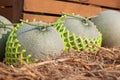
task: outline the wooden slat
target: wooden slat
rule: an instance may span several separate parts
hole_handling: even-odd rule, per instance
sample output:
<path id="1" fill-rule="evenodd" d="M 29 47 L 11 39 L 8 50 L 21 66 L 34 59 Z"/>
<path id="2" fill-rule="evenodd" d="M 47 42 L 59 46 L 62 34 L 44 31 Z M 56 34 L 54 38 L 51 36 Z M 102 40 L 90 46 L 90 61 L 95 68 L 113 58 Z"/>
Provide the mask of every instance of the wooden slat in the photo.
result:
<path id="1" fill-rule="evenodd" d="M 102 6 L 114 8 L 119 8 L 120 10 L 120 0 L 67 0 L 70 1 L 74 1 L 79 2 L 92 4 Z"/>
<path id="2" fill-rule="evenodd" d="M 23 10 L 23 0 L 13 0 L 13 4 L 14 2 L 13 7 L 13 14 L 14 18 L 13 16 L 13 22 L 17 22 L 15 23 L 19 22 L 19 19 L 23 18 L 22 12 Z"/>
<path id="3" fill-rule="evenodd" d="M 13 4 L 13 0 L 1 0 L 0 2 L 0 6 L 12 6 Z"/>
<path id="4" fill-rule="evenodd" d="M 11 21 L 13 21 L 13 12 L 12 14 L 13 9 L 11 8 L 0 8 L 0 15 L 4 16 L 5 17 Z"/>
<path id="5" fill-rule="evenodd" d="M 48 13 L 59 14 L 63 11 L 64 12 L 71 13 L 80 14 L 80 15 L 88 17 L 89 16 L 95 15 L 95 14 L 100 12 L 101 10 L 101 8 L 92 6 L 88 6 L 79 4 L 72 3 L 59 1 L 53 0 L 24 0 L 24 11 L 28 11 L 41 12 Z"/>
<path id="6" fill-rule="evenodd" d="M 13 22 L 19 22 L 19 19 L 22 18 L 23 4 L 23 0 L 3 0 L 1 1 L 0 2 L 0 15 L 2 15 L 7 18 Z"/>
<path id="7" fill-rule="evenodd" d="M 23 16 L 24 15 L 23 19 L 27 20 L 28 18 L 29 21 L 33 21 L 35 19 L 37 21 L 43 21 L 48 23 L 55 22 L 58 18 L 59 17 L 51 16 L 39 15 L 29 14 L 25 14 L 24 12 Z"/>

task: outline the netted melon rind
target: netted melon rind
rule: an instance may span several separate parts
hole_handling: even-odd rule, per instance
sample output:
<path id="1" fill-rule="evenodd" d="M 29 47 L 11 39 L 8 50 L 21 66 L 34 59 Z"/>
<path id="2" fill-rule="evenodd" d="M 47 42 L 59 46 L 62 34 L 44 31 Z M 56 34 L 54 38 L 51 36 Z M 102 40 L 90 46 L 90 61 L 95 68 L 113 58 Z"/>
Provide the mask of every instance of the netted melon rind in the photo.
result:
<path id="1" fill-rule="evenodd" d="M 62 16 L 58 19 L 56 23 L 59 23 L 54 25 L 53 25 L 57 30 L 60 34 L 64 42 L 64 47 L 65 51 L 67 51 L 72 48 L 78 51 L 86 50 L 91 51 L 97 51 L 98 50 L 97 46 L 101 46 L 102 40 L 102 35 L 99 31 L 98 33 L 98 35 L 99 33 L 98 38 L 90 39 L 84 38 L 83 40 L 80 36 L 76 36 L 74 33 L 70 33 L 69 30 L 67 30 L 64 26 L 62 22 L 63 20 L 66 16 L 67 15 L 64 15 Z"/>
<path id="2" fill-rule="evenodd" d="M 3 61 L 5 57 L 5 47 L 6 47 L 6 41 L 7 41 L 8 36 L 9 36 L 10 33 L 14 27 L 13 25 L 10 25 L 11 24 L 12 24 L 11 21 L 7 19 L 6 17 L 4 17 L 4 16 L 0 15 L 0 61 Z M 9 25 L 8 25 L 9 24 Z"/>
<path id="3" fill-rule="evenodd" d="M 21 59 L 25 61 L 26 63 L 30 63 L 30 60 L 29 60 L 31 57 L 31 55 L 24 56 L 24 55 L 26 51 L 27 50 L 22 49 L 24 50 L 19 50 L 21 46 L 18 39 L 17 38 L 16 31 L 17 33 L 17 30 L 24 24 L 20 23 L 22 24 L 19 24 L 14 28 L 10 34 L 6 43 L 6 49 L 5 58 L 6 64 L 12 64 L 17 63 L 18 64 L 22 64 L 22 61 L 21 63 L 19 59 Z"/>

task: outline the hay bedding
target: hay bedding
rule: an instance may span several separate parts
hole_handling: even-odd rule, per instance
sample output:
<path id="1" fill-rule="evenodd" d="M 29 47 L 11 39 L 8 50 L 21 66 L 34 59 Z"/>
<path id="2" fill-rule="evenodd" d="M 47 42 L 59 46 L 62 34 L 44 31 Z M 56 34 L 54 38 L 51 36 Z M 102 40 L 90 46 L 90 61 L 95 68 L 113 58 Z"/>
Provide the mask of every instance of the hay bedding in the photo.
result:
<path id="1" fill-rule="evenodd" d="M 12 66 L 9 66 L 3 63 L 0 63 L 0 80 L 120 80 L 120 48 L 113 48 L 109 49 L 101 47 L 98 47 L 101 49 L 97 52 L 94 52 L 94 53 L 83 51 L 79 53 L 78 53 L 73 50 L 69 51 L 69 53 L 65 53 L 57 59 L 50 59 L 46 61 L 45 60 L 41 60 L 37 63 L 27 65 L 25 62 L 21 60 L 24 64 L 25 65 L 17 67 L 10 65 Z"/>

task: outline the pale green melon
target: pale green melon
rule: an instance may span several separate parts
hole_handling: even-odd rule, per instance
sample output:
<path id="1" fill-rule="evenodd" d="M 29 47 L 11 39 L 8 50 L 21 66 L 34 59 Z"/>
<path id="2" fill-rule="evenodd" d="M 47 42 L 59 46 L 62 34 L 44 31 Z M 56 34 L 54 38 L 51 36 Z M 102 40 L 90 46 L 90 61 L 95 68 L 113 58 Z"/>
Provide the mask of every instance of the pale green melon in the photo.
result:
<path id="1" fill-rule="evenodd" d="M 47 59 L 47 57 L 51 56 L 56 58 L 57 57 L 61 55 L 63 53 L 64 49 L 64 45 L 60 35 L 59 34 L 56 29 L 51 26 L 48 26 L 44 27 L 40 25 L 47 25 L 47 23 L 39 22 L 30 22 L 30 24 L 34 24 L 33 25 L 25 24 L 17 26 L 11 33 L 7 42 L 6 53 L 6 60 L 7 64 L 12 64 L 17 62 L 19 57 L 26 61 L 28 63 L 33 62 L 40 59 Z M 36 26 L 32 26 L 34 25 L 38 25 Z"/>
<path id="2" fill-rule="evenodd" d="M 95 25 L 97 25 L 98 30 L 103 34 L 103 46 L 105 47 L 109 47 L 120 46 L 120 12 L 113 10 L 108 10 L 101 12 L 90 20 L 93 21 Z"/>
<path id="3" fill-rule="evenodd" d="M 0 16 L 0 61 L 2 61 L 4 59 L 5 55 L 5 48 L 7 39 L 9 35 L 13 28 L 13 26 L 7 26 L 4 24 L 12 24 L 8 19 L 2 16 Z"/>
<path id="4" fill-rule="evenodd" d="M 75 33 L 76 36 L 81 36 L 81 38 L 86 38 L 91 39 L 98 38 L 99 34 L 99 33 L 96 27 L 92 22 L 88 20 L 85 22 L 83 17 L 83 20 L 78 17 L 79 18 L 68 16 L 66 16 L 63 20 L 63 24 L 65 28 L 66 26 L 66 30 L 67 28 L 71 33 Z"/>
<path id="5" fill-rule="evenodd" d="M 78 51 L 86 50 L 91 51 L 96 51 L 99 49 L 93 45 L 100 46 L 101 46 L 102 38 L 102 34 L 98 31 L 96 27 L 92 22 L 88 20 L 83 17 L 76 15 L 68 14 L 64 14 L 66 15 L 63 15 L 58 19 L 56 23 L 59 23 L 54 25 L 54 26 L 58 31 L 61 35 L 62 39 L 64 40 L 65 50 L 68 50 L 72 48 Z"/>

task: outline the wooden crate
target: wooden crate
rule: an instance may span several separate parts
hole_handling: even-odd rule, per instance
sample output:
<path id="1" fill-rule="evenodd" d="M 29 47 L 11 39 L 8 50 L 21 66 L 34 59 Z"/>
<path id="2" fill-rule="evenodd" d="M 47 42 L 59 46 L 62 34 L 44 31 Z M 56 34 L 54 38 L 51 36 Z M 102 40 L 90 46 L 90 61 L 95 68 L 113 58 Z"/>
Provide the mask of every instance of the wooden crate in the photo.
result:
<path id="1" fill-rule="evenodd" d="M 19 19 L 24 18 L 22 19 L 27 19 L 31 21 L 34 19 L 36 19 L 38 21 L 52 22 L 56 21 L 58 18 L 59 17 L 61 16 L 61 12 L 72 13 L 79 14 L 79 15 L 87 17 L 95 15 L 100 12 L 104 10 L 111 9 L 116 10 L 120 10 L 120 0 L 4 0 L 0 1 L 0 15 L 3 15 L 4 16 L 13 22 L 19 22 Z"/>
<path id="2" fill-rule="evenodd" d="M 79 14 L 79 15 L 87 17 L 95 15 L 100 12 L 104 10 L 110 9 L 119 10 L 120 8 L 120 0 L 24 0 L 24 5 L 23 18 L 26 19 L 30 20 L 31 22 L 34 19 L 38 20 L 37 21 L 39 20 L 47 22 L 53 22 L 57 20 L 59 16 L 60 17 L 61 16 L 61 12 L 72 13 Z"/>
<path id="3" fill-rule="evenodd" d="M 23 14 L 22 15 L 23 7 L 23 0 L 4 0 L 0 1 L 0 15 L 1 15 L 9 19 L 10 21 L 15 22 L 19 22 L 19 19 L 22 18 Z"/>

